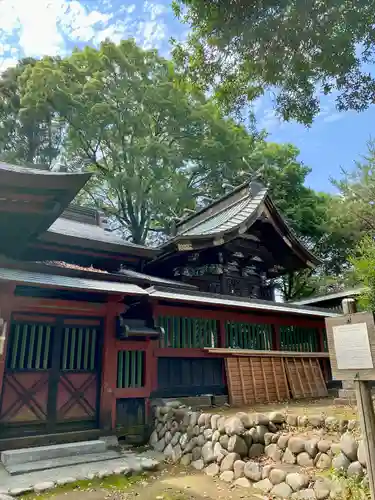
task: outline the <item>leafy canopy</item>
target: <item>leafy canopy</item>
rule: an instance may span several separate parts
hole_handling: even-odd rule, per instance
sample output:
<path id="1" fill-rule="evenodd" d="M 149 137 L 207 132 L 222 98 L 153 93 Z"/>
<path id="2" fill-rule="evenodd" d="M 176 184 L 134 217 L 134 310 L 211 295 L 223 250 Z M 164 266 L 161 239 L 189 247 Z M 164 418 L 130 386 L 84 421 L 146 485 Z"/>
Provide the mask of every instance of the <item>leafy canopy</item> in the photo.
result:
<path id="1" fill-rule="evenodd" d="M 317 90 L 336 96 L 337 109 L 344 110 L 351 109 L 362 111 L 375 101 L 375 78 L 367 68 L 373 63 L 375 53 L 373 24 L 375 17 L 375 4 L 366 0 L 355 1 L 349 0 L 315 0 L 311 1 L 289 0 L 248 1 L 244 0 L 174 0 L 174 8 L 178 17 L 191 25 L 193 31 L 188 40 L 188 44 L 175 45 L 174 56 L 189 78 L 205 90 L 213 89 L 216 99 L 228 110 L 237 109 L 262 94 L 266 88 L 277 88 L 276 109 L 287 120 L 294 119 L 310 125 L 320 106 Z"/>

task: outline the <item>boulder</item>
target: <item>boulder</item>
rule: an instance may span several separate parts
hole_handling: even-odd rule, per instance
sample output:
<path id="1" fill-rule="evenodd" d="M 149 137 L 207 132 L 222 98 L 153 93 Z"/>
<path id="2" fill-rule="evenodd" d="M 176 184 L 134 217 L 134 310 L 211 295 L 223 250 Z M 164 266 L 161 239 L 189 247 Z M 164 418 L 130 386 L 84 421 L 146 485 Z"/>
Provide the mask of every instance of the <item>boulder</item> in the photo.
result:
<path id="1" fill-rule="evenodd" d="M 315 461 L 317 469 L 323 470 L 328 469 L 331 467 L 332 463 L 332 459 L 328 455 L 324 453 L 320 453 L 318 457 L 317 455 L 317 460 Z"/>
<path id="2" fill-rule="evenodd" d="M 276 412 L 271 412 L 268 417 L 269 417 L 269 421 L 275 424 L 281 424 L 285 422 L 285 414 L 281 412 L 275 411 Z"/>
<path id="3" fill-rule="evenodd" d="M 188 453 L 192 451 L 197 445 L 198 447 L 198 441 L 196 437 L 194 437 L 190 439 L 190 440 L 186 445 L 184 449 L 184 453 Z"/>
<path id="4" fill-rule="evenodd" d="M 316 427 L 321 427 L 324 423 L 324 419 L 322 415 L 313 415 L 308 417 L 309 422 L 311 426 Z"/>
<path id="5" fill-rule="evenodd" d="M 298 473 L 291 473 L 286 476 L 285 482 L 291 487 L 294 492 L 299 491 L 307 487 L 309 483 L 309 478 L 307 475 Z"/>
<path id="6" fill-rule="evenodd" d="M 212 429 L 206 429 L 203 431 L 203 435 L 206 441 L 208 441 L 212 439 L 213 433 Z"/>
<path id="7" fill-rule="evenodd" d="M 200 460 L 192 461 L 191 463 L 192 467 L 193 467 L 197 470 L 203 470 L 204 468 L 204 463 L 202 459 L 198 459 Z"/>
<path id="8" fill-rule="evenodd" d="M 331 481 L 327 478 L 317 477 L 313 487 L 316 497 L 317 500 L 324 500 L 329 497 L 329 496 L 331 489 Z"/>
<path id="9" fill-rule="evenodd" d="M 252 461 L 250 461 L 245 464 L 244 469 L 244 473 L 245 477 L 246 477 L 252 481 L 256 482 L 261 480 L 262 476 L 262 471 L 261 467 L 259 463 Z"/>
<path id="10" fill-rule="evenodd" d="M 238 412 L 237 414 L 236 412 L 236 417 L 238 417 L 242 422 L 246 430 L 251 428 L 253 424 L 253 420 L 251 416 L 248 414 L 244 412 Z"/>
<path id="11" fill-rule="evenodd" d="M 203 413 L 202 412 L 199 416 L 197 423 L 199 427 L 204 426 L 206 425 L 206 418 L 207 414 Z"/>
<path id="12" fill-rule="evenodd" d="M 299 437 L 293 437 L 295 436 L 291 437 L 290 438 L 288 442 L 288 447 L 292 453 L 298 454 L 305 451 L 305 440 Z"/>
<path id="13" fill-rule="evenodd" d="M 217 430 L 216 430 L 212 433 L 212 437 L 211 439 L 213 444 L 214 444 L 219 441 L 220 437 L 220 432 Z"/>
<path id="14" fill-rule="evenodd" d="M 308 425 L 309 421 L 308 417 L 306 416 L 298 416 L 297 419 L 297 426 L 300 427 L 306 427 Z"/>
<path id="15" fill-rule="evenodd" d="M 258 490 L 264 494 L 266 494 L 270 492 L 273 487 L 273 485 L 269 479 L 267 478 L 264 479 L 259 481 L 253 484 L 253 488 Z"/>
<path id="16" fill-rule="evenodd" d="M 251 434 L 249 430 L 246 430 L 242 437 L 245 441 L 249 449 L 253 443 L 253 439 Z"/>
<path id="17" fill-rule="evenodd" d="M 234 473 L 234 478 L 237 479 L 243 476 L 244 476 L 244 472 L 245 462 L 241 460 L 236 460 L 234 463 L 233 467 Z"/>
<path id="18" fill-rule="evenodd" d="M 317 445 L 319 451 L 323 453 L 327 453 L 330 450 L 331 446 L 331 442 L 323 439 L 319 441 Z"/>
<path id="19" fill-rule="evenodd" d="M 362 466 L 366 467 L 366 458 L 365 447 L 363 442 L 362 439 L 359 443 L 358 450 L 357 449 L 358 460 Z"/>
<path id="20" fill-rule="evenodd" d="M 245 430 L 244 426 L 242 422 L 239 418 L 234 416 L 229 418 L 225 421 L 225 431 L 228 436 L 238 435 L 242 435 L 243 434 Z"/>
<path id="21" fill-rule="evenodd" d="M 347 474 L 352 477 L 355 476 L 360 478 L 364 476 L 364 471 L 362 466 L 360 462 L 359 461 L 355 461 L 350 464 L 347 470 Z"/>
<path id="22" fill-rule="evenodd" d="M 193 428 L 193 433 L 195 436 L 199 436 L 201 432 L 201 431 L 198 425 L 195 425 Z"/>
<path id="23" fill-rule="evenodd" d="M 276 497 L 284 500 L 289 497 L 292 493 L 292 491 L 291 487 L 284 482 L 274 486 L 271 490 L 270 494 Z"/>
<path id="24" fill-rule="evenodd" d="M 340 447 L 343 454 L 351 461 L 355 461 L 357 460 L 357 456 L 358 444 L 354 437 L 351 433 L 347 432 L 341 437 L 340 443 Z"/>
<path id="25" fill-rule="evenodd" d="M 288 434 L 282 434 L 278 439 L 277 443 L 280 449 L 285 450 L 287 447 L 289 440 L 292 436 L 289 432 Z"/>
<path id="26" fill-rule="evenodd" d="M 203 457 L 202 456 L 201 451 L 202 451 L 201 447 L 197 446 L 193 448 L 191 453 L 192 455 L 192 460 L 194 461 L 198 460 Z"/>
<path id="27" fill-rule="evenodd" d="M 222 416 L 215 414 L 211 416 L 211 428 L 213 431 L 217 429 L 217 422 L 220 417 Z"/>
<path id="28" fill-rule="evenodd" d="M 229 436 L 225 435 L 224 435 L 220 437 L 219 442 L 221 446 L 225 449 L 228 449 L 229 440 Z"/>
<path id="29" fill-rule="evenodd" d="M 175 463 L 179 462 L 182 456 L 182 452 L 181 448 L 179 444 L 177 444 L 177 445 L 173 447 L 173 449 L 171 457 L 172 462 Z"/>
<path id="30" fill-rule="evenodd" d="M 198 423 L 198 419 L 200 415 L 198 412 L 194 412 L 193 410 L 190 415 L 189 426 L 190 424 L 193 428 Z"/>
<path id="31" fill-rule="evenodd" d="M 318 445 L 318 440 L 316 439 L 311 439 L 305 442 L 305 450 L 309 455 L 311 458 L 315 458 L 318 452 L 317 443 Z"/>
<path id="32" fill-rule="evenodd" d="M 225 426 L 226 418 L 223 416 L 222 416 L 218 419 L 217 424 L 217 430 L 221 433 L 219 434 L 224 434 L 225 432 Z"/>
<path id="33" fill-rule="evenodd" d="M 297 415 L 289 414 L 286 417 L 286 421 L 287 425 L 288 425 L 292 427 L 296 427 L 298 422 L 297 421 L 298 419 Z"/>
<path id="34" fill-rule="evenodd" d="M 267 464 L 269 465 L 264 465 L 262 468 L 262 479 L 268 478 L 271 470 L 275 467 L 273 464 Z"/>
<path id="35" fill-rule="evenodd" d="M 280 462 L 282 457 L 283 452 L 282 451 L 277 445 L 278 444 L 271 444 L 265 447 L 265 454 L 270 458 L 276 462 Z"/>
<path id="36" fill-rule="evenodd" d="M 330 450 L 333 456 L 337 455 L 341 453 L 341 448 L 339 443 L 332 442 Z"/>
<path id="37" fill-rule="evenodd" d="M 205 443 L 201 450 L 202 458 L 203 459 L 205 464 L 207 464 L 213 462 L 215 459 L 214 451 L 213 450 L 213 446 L 212 442 L 208 442 L 206 443 Z"/>
<path id="38" fill-rule="evenodd" d="M 228 471 L 233 471 L 233 469 L 235 461 L 239 460 L 240 458 L 239 454 L 233 453 L 228 453 L 223 459 L 220 465 L 220 470 L 221 472 Z"/>
<path id="39" fill-rule="evenodd" d="M 276 433 L 278 430 L 278 428 L 276 424 L 272 422 L 269 422 L 268 427 L 269 431 L 273 433 Z M 279 423 L 278 425 L 280 425 Z"/>
<path id="40" fill-rule="evenodd" d="M 244 439 L 237 435 L 233 435 L 235 436 L 230 437 L 228 444 L 228 451 L 231 452 L 237 453 L 242 457 L 243 457 L 247 456 L 248 450 L 248 448 Z"/>
<path id="41" fill-rule="evenodd" d="M 272 438 L 272 443 L 277 443 L 280 436 L 281 435 L 280 432 L 278 432 L 274 434 Z"/>
<path id="42" fill-rule="evenodd" d="M 154 445 L 154 449 L 159 452 L 163 452 L 166 446 L 166 444 L 164 438 L 162 438 Z"/>
<path id="43" fill-rule="evenodd" d="M 316 500 L 316 495 L 314 490 L 312 489 L 304 489 L 297 492 L 293 493 L 291 498 L 294 500 Z"/>
<path id="44" fill-rule="evenodd" d="M 248 454 L 249 458 L 259 457 L 259 456 L 263 455 L 264 451 L 264 447 L 263 444 L 258 443 L 254 443 L 250 448 Z"/>
<path id="45" fill-rule="evenodd" d="M 234 478 L 234 475 L 233 471 L 228 470 L 223 472 L 222 472 L 220 476 L 220 480 L 221 480 L 228 483 L 232 482 Z"/>
<path id="46" fill-rule="evenodd" d="M 265 433 L 264 438 L 264 442 L 265 446 L 267 446 L 271 444 L 272 443 L 272 439 L 274 435 L 274 434 L 270 432 L 266 432 L 268 433 Z"/>
<path id="47" fill-rule="evenodd" d="M 189 466 L 191 463 L 193 459 L 193 457 L 192 453 L 188 453 L 188 454 L 183 455 L 180 461 L 180 464 L 183 466 Z"/>
<path id="48" fill-rule="evenodd" d="M 154 447 L 158 441 L 159 439 L 158 434 L 156 430 L 154 430 L 151 435 L 150 438 L 149 442 L 152 447 Z"/>
<path id="49" fill-rule="evenodd" d="M 171 443 L 172 437 L 172 435 L 170 431 L 167 431 L 165 434 L 164 438 L 166 443 L 167 444 Z"/>
<path id="50" fill-rule="evenodd" d="M 256 440 L 258 443 L 265 444 L 265 440 L 264 437 L 267 432 L 268 434 L 268 427 L 264 425 L 257 425 L 256 428 L 256 434 L 257 432 Z"/>
<path id="51" fill-rule="evenodd" d="M 302 452 L 297 455 L 297 464 L 301 466 L 302 467 L 311 467 L 314 465 L 314 461 L 313 460 L 307 452 Z"/>
<path id="52" fill-rule="evenodd" d="M 255 443 L 259 442 L 258 441 L 258 435 L 257 431 L 255 427 L 254 427 L 247 431 L 248 435 L 252 438 L 252 442 Z"/>
<path id="53" fill-rule="evenodd" d="M 164 451 L 164 455 L 168 458 L 171 458 L 173 454 L 173 448 L 171 444 L 170 443 L 165 447 Z"/>
<path id="54" fill-rule="evenodd" d="M 180 432 L 175 432 L 175 433 L 172 438 L 171 442 L 172 446 L 176 446 L 179 442 L 179 441 L 181 434 Z"/>
<path id="55" fill-rule="evenodd" d="M 245 488 L 249 488 L 251 487 L 251 483 L 250 482 L 247 478 L 243 477 L 239 477 L 241 478 L 237 478 L 234 482 L 234 486 L 235 485 L 239 487 Z"/>
<path id="56" fill-rule="evenodd" d="M 285 481 L 286 477 L 286 473 L 284 470 L 276 468 L 274 468 L 270 471 L 269 478 L 270 480 L 273 485 L 279 484 Z"/>
<path id="57" fill-rule="evenodd" d="M 219 474 L 220 470 L 219 466 L 215 463 L 212 463 L 204 469 L 205 474 L 212 477 L 216 476 Z"/>
<path id="58" fill-rule="evenodd" d="M 291 452 L 289 448 L 287 448 L 284 453 L 282 458 L 282 462 L 285 463 L 290 464 L 292 465 L 296 463 L 296 456 Z"/>
<path id="59" fill-rule="evenodd" d="M 347 471 L 348 468 L 351 462 L 350 461 L 348 457 L 342 453 L 340 453 L 340 454 L 334 457 L 332 461 L 332 467 L 336 470 L 343 471 Z"/>
<path id="60" fill-rule="evenodd" d="M 224 450 L 220 444 L 221 443 L 215 443 L 214 446 L 213 450 L 216 461 L 218 460 L 219 456 L 222 456 L 222 458 L 226 455 L 228 454 L 227 450 Z"/>
<path id="61" fill-rule="evenodd" d="M 256 413 L 254 416 L 254 423 L 257 425 L 263 425 L 267 426 L 269 424 L 269 420 L 270 421 L 268 416 L 260 413 Z"/>

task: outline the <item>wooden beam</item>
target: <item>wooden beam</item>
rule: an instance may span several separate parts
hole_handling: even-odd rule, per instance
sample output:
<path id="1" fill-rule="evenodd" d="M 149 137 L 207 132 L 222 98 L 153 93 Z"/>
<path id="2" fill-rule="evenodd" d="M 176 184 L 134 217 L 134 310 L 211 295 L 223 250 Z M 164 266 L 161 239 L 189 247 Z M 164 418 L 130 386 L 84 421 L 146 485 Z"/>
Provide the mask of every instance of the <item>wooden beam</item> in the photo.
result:
<path id="1" fill-rule="evenodd" d="M 256 350 L 244 349 L 204 348 L 204 350 L 212 354 L 224 355 L 239 356 L 252 357 L 250 356 L 263 357 L 271 357 L 306 358 L 328 358 L 329 354 L 325 352 L 304 352 L 282 351 L 275 351 L 263 350 L 265 351 Z"/>

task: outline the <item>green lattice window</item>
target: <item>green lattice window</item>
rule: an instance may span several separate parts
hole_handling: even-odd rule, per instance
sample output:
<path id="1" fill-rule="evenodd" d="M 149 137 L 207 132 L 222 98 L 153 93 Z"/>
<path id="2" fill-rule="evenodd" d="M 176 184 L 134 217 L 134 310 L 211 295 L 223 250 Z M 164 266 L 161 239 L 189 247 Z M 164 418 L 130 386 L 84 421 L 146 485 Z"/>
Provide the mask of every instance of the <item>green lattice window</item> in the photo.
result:
<path id="1" fill-rule="evenodd" d="M 280 326 L 280 343 L 282 351 L 309 352 L 315 352 L 319 351 L 319 331 L 317 328 L 313 328 L 293 326 Z"/>
<path id="2" fill-rule="evenodd" d="M 119 351 L 118 354 L 117 377 L 117 388 L 123 389 L 144 387 L 144 375 L 145 355 L 145 351 Z"/>
<path id="3" fill-rule="evenodd" d="M 172 317 L 163 316 L 159 318 L 159 324 L 164 330 L 164 334 L 160 340 L 160 347 L 187 348 L 193 348 L 214 347 L 218 347 L 218 324 L 217 320 L 199 318 L 181 317 L 176 316 Z"/>
<path id="4" fill-rule="evenodd" d="M 226 347 L 233 348 L 242 349 L 265 350 L 272 350 L 272 326 L 267 324 L 254 324 L 230 321 L 226 321 Z"/>
<path id="5" fill-rule="evenodd" d="M 43 324 L 31 323 L 13 323 L 10 334 L 8 355 L 7 360 L 8 369 L 15 370 L 48 370 L 51 366 L 51 341 L 54 330 L 52 326 Z"/>

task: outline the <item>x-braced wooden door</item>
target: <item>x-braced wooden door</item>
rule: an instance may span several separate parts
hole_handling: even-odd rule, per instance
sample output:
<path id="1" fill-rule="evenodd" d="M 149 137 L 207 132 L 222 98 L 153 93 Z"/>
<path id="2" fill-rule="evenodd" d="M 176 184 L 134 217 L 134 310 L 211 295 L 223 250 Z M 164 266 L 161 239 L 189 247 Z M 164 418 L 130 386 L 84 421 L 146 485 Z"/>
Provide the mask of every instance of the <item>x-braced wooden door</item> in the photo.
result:
<path id="1" fill-rule="evenodd" d="M 0 404 L 0 436 L 23 436 L 28 434 L 49 433 L 78 430 L 84 430 L 98 427 L 100 383 L 100 361 L 101 323 L 100 319 L 55 317 L 28 315 L 15 315 L 12 320 L 9 335 L 5 373 Z"/>

